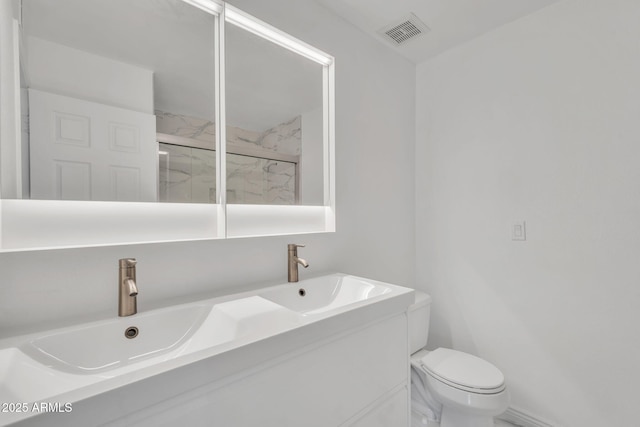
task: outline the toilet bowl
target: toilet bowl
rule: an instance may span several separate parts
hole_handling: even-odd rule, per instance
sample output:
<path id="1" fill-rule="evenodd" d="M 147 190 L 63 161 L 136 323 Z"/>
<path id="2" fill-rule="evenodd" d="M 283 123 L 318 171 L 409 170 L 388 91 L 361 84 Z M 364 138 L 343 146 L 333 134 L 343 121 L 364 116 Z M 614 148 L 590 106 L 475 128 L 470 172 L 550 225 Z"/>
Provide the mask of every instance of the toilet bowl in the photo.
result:
<path id="1" fill-rule="evenodd" d="M 429 419 L 436 418 L 440 423 L 440 427 L 494 427 L 494 417 L 505 411 L 509 404 L 509 396 L 502 372 L 492 364 L 478 357 L 451 349 L 439 348 L 430 352 L 422 348 L 427 344 L 431 297 L 416 290 L 416 300 L 409 310 L 409 331 L 411 351 L 411 364 L 420 384 L 414 384 L 414 388 L 423 387 L 425 402 L 417 402 L 415 396 L 411 396 L 416 407 L 429 407 L 421 413 L 427 413 Z M 424 422 L 413 425 L 431 425 Z"/>

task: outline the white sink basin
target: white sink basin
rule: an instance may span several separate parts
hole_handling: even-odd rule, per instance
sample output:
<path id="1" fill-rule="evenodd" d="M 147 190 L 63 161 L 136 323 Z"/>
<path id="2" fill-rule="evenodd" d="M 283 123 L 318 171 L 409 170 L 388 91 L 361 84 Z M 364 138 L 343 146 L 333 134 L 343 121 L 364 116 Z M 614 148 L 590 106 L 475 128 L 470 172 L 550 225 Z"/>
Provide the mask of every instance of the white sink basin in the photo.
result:
<path id="1" fill-rule="evenodd" d="M 215 304 L 194 304 L 164 309 L 63 330 L 33 339 L 20 347 L 23 352 L 43 365 L 61 371 L 77 374 L 88 374 L 105 373 L 129 364 L 159 357 L 166 360 L 215 346 L 253 334 L 265 334 L 300 324 L 299 316 L 281 306 L 256 296 Z M 133 327 L 137 328 L 138 334 L 135 338 L 127 338 L 124 332 Z"/>
<path id="2" fill-rule="evenodd" d="M 126 364 L 155 356 L 175 349 L 186 342 L 203 322 L 211 310 L 211 306 L 199 305 L 158 311 L 81 326 L 42 336 L 28 342 L 20 348 L 23 352 L 44 365 L 63 371 L 82 374 L 97 373 L 116 368 Z M 131 339 L 125 337 L 125 331 L 130 327 L 138 327 L 139 335 Z M 230 339 L 233 337 L 218 337 L 213 340 Z"/>
<path id="3" fill-rule="evenodd" d="M 352 304 L 365 302 L 379 296 L 393 292 L 387 284 L 346 275 L 334 274 L 330 275 L 314 278 L 275 287 L 260 293 L 262 297 L 304 315 L 320 314 L 345 307 Z"/>
<path id="4" fill-rule="evenodd" d="M 122 367 L 150 359 L 167 360 L 250 336 L 265 337 L 300 325 L 304 316 L 327 313 L 358 303 L 363 303 L 392 291 L 388 284 L 339 274 L 334 274 L 300 281 L 296 284 L 274 286 L 251 296 L 218 303 L 211 301 L 168 308 L 121 318 L 87 324 L 39 335 L 18 346 L 22 352 L 45 367 L 64 372 L 83 375 L 98 374 L 109 378 L 111 372 Z M 135 338 L 127 338 L 125 332 L 132 327 L 137 328 L 138 334 Z"/>

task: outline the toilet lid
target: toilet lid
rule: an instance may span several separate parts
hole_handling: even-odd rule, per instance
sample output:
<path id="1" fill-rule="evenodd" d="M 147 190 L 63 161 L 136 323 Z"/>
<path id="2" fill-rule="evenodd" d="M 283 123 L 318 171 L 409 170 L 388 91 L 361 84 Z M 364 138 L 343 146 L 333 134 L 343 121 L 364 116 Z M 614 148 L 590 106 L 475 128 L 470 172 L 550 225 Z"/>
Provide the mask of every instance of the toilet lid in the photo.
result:
<path id="1" fill-rule="evenodd" d="M 440 379 L 452 385 L 457 385 L 463 388 L 478 389 L 479 392 L 503 388 L 504 384 L 504 377 L 501 371 L 490 363 L 480 358 L 469 354 L 454 350 L 442 348 L 439 348 L 430 352 L 421 359 L 421 363 L 427 372 Z"/>

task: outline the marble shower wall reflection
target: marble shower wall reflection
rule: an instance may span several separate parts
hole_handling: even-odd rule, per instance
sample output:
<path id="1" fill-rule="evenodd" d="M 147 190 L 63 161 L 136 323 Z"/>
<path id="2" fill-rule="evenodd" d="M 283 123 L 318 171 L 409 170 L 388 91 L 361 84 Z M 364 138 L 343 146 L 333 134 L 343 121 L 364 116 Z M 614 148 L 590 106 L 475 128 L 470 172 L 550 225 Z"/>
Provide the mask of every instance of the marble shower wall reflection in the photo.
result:
<path id="1" fill-rule="evenodd" d="M 210 143 L 212 151 L 215 147 L 215 123 L 211 121 L 194 117 L 169 113 L 155 110 L 156 120 L 156 132 L 163 133 Z"/>
<path id="2" fill-rule="evenodd" d="M 296 204 L 296 163 L 268 159 L 270 152 L 297 156 L 301 154 L 302 129 L 301 117 L 298 116 L 263 132 L 257 132 L 227 125 L 227 202 L 249 204 Z M 157 132 L 191 139 L 206 143 L 212 148 L 206 149 L 159 143 L 159 200 L 167 202 L 186 202 L 215 203 L 215 127 L 212 121 L 188 116 L 156 111 L 157 125 Z M 258 150 L 263 152 L 264 156 L 253 156 L 234 154 L 234 148 Z"/>
<path id="3" fill-rule="evenodd" d="M 243 129 L 239 127 L 227 126 L 227 140 L 230 147 L 263 149 L 283 154 L 296 155 L 301 155 L 302 127 L 301 116 L 296 116 L 290 120 L 273 127 L 262 132 L 257 132 Z"/>
<path id="4" fill-rule="evenodd" d="M 295 179 L 296 167 L 295 163 L 286 162 L 227 153 L 227 202 L 245 204 L 295 204 Z"/>

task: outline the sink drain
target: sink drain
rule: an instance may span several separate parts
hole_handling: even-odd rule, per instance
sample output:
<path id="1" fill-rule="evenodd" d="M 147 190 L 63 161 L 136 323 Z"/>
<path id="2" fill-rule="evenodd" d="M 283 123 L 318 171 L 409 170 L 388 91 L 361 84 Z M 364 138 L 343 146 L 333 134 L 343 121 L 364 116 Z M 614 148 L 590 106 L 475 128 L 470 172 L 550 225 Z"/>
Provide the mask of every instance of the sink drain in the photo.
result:
<path id="1" fill-rule="evenodd" d="M 298 292 L 301 297 L 304 297 L 306 294 L 306 290 L 302 288 L 300 288 Z"/>
<path id="2" fill-rule="evenodd" d="M 126 329 L 124 333 L 125 337 L 129 339 L 132 339 L 138 336 L 139 332 L 138 328 L 136 327 L 130 327 Z"/>

